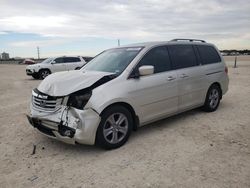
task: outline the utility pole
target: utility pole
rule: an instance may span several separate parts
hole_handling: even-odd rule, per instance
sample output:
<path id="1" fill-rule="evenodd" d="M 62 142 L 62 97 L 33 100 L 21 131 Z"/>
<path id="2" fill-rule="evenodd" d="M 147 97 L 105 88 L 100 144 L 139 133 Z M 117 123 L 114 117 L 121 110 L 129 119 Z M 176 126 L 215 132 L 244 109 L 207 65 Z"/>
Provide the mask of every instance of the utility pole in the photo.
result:
<path id="1" fill-rule="evenodd" d="M 37 50 L 38 59 L 40 59 L 40 49 L 38 45 Z"/>
<path id="2" fill-rule="evenodd" d="M 118 39 L 118 46 L 120 46 L 120 39 Z"/>

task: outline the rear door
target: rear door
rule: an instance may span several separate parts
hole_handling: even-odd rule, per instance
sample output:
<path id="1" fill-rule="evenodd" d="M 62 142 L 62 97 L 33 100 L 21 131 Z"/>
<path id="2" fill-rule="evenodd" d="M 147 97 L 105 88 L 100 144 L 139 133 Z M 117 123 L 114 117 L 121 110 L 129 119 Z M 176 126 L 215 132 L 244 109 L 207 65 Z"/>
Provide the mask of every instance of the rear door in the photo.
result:
<path id="1" fill-rule="evenodd" d="M 66 66 L 64 60 L 64 58 L 63 57 L 60 57 L 56 58 L 53 62 L 52 67 L 51 65 L 51 70 L 52 72 L 65 71 L 66 70 Z"/>
<path id="2" fill-rule="evenodd" d="M 82 67 L 83 65 L 83 63 L 79 57 L 64 57 L 65 64 L 66 66 L 66 70 L 74 70 Z"/>
<path id="3" fill-rule="evenodd" d="M 171 65 L 167 49 L 165 46 L 160 46 L 152 49 L 145 55 L 137 65 L 134 70 L 136 72 L 141 66 L 146 65 L 150 65 L 154 66 L 154 74 L 145 76 L 140 76 L 140 78 L 132 78 L 132 84 L 135 84 L 136 88 L 131 94 L 135 104 L 139 107 L 141 114 L 140 120 L 142 124 L 159 118 L 163 117 L 168 114 L 174 113 L 177 111 L 178 103 L 177 80 L 177 76 L 175 71 L 171 70 Z"/>
<path id="4" fill-rule="evenodd" d="M 168 48 L 170 55 L 171 61 L 173 65 L 173 68 L 176 70 L 178 79 L 178 91 L 179 95 L 178 104 L 178 111 L 182 111 L 201 104 L 204 102 L 203 99 L 203 93 L 205 86 L 206 80 L 198 58 L 197 58 L 195 49 L 192 45 L 184 44 L 175 44 L 177 45 L 172 45 L 168 46 Z"/>

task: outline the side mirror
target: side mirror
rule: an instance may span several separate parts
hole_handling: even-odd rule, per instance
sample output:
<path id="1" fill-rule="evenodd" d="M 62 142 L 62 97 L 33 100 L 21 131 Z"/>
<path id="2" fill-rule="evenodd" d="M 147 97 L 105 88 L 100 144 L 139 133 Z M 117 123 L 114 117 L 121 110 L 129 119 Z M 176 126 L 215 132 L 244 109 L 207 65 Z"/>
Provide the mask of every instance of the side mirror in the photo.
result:
<path id="1" fill-rule="evenodd" d="M 56 63 L 54 60 L 52 61 L 51 62 L 52 65 Z"/>
<path id="2" fill-rule="evenodd" d="M 139 75 L 142 76 L 150 75 L 154 73 L 154 66 L 149 65 L 146 65 L 139 67 Z"/>

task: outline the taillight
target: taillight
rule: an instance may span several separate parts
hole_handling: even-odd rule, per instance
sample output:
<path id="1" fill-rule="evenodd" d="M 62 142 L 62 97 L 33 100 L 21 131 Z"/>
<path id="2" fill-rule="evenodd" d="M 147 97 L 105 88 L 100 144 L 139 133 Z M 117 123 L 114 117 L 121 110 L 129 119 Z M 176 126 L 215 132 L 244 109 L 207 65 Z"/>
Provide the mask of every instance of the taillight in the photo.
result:
<path id="1" fill-rule="evenodd" d="M 226 65 L 225 69 L 225 73 L 228 74 L 228 67 Z"/>

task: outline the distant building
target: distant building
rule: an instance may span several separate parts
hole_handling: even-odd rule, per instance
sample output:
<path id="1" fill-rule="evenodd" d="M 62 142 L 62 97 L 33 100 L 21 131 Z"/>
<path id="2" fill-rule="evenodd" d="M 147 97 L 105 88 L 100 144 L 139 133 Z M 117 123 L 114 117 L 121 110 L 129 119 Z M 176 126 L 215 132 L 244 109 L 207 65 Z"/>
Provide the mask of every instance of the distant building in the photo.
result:
<path id="1" fill-rule="evenodd" d="M 10 59 L 9 54 L 10 53 L 3 52 L 1 55 L 1 59 Z"/>

